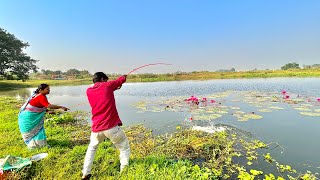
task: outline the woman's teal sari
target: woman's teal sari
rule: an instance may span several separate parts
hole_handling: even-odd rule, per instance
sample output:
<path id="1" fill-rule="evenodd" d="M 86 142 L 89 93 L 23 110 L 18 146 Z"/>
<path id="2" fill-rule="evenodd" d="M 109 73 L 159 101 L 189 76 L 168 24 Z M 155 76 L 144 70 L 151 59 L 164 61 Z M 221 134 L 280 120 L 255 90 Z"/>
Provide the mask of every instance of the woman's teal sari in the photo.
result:
<path id="1" fill-rule="evenodd" d="M 22 135 L 24 141 L 28 147 L 29 148 L 35 148 L 48 145 L 47 144 L 46 137 L 44 127 L 44 117 L 46 112 L 46 108 L 41 108 L 35 107 L 29 104 L 30 99 L 35 96 L 33 96 L 28 99 L 28 101 L 21 107 L 18 118 L 19 128 Z"/>

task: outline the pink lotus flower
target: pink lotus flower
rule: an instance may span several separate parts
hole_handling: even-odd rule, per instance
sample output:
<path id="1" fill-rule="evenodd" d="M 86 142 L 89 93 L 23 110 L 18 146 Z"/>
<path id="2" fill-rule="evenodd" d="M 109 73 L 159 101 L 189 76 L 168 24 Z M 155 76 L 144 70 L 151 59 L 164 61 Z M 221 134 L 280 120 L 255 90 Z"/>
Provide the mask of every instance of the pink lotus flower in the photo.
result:
<path id="1" fill-rule="evenodd" d="M 282 94 L 286 94 L 286 91 L 284 90 L 282 90 Z"/>
<path id="2" fill-rule="evenodd" d="M 288 99 L 289 99 L 289 97 L 291 96 L 287 95 L 283 98 Z"/>
<path id="3" fill-rule="evenodd" d="M 214 100 L 209 101 L 212 103 L 213 103 L 217 102 Z"/>
<path id="4" fill-rule="evenodd" d="M 193 101 L 198 98 L 196 98 L 196 97 L 192 96 L 188 98 L 187 101 Z"/>
<path id="5" fill-rule="evenodd" d="M 317 101 L 320 102 L 320 98 L 317 98 Z"/>

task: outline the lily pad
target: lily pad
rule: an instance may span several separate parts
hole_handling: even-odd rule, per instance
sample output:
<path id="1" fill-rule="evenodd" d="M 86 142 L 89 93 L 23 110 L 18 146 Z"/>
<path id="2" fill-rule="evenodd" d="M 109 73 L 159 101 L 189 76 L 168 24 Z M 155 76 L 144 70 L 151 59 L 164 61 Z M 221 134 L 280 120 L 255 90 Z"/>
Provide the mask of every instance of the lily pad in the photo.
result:
<path id="1" fill-rule="evenodd" d="M 312 111 L 312 109 L 304 107 L 298 107 L 294 108 L 294 109 L 302 111 Z"/>
<path id="2" fill-rule="evenodd" d="M 238 117 L 238 121 L 248 121 L 249 119 L 244 117 L 240 117 L 239 119 Z"/>
<path id="3" fill-rule="evenodd" d="M 244 114 L 246 112 L 241 111 L 238 111 L 234 112 L 234 114 Z"/>
<path id="4" fill-rule="evenodd" d="M 194 115 L 193 118 L 195 120 L 213 120 L 218 118 L 222 116 L 223 115 L 217 114 L 210 114 L 208 115 Z"/>
<path id="5" fill-rule="evenodd" d="M 301 115 L 312 116 L 320 116 L 320 113 L 314 112 L 300 112 Z"/>
<path id="6" fill-rule="evenodd" d="M 272 109 L 283 110 L 284 108 L 276 106 L 271 106 L 268 108 Z"/>
<path id="7" fill-rule="evenodd" d="M 273 112 L 269 109 L 260 109 L 257 111 L 262 112 Z"/>
<path id="8" fill-rule="evenodd" d="M 312 107 L 314 105 L 310 104 L 301 104 L 301 106 Z"/>
<path id="9" fill-rule="evenodd" d="M 262 119 L 263 117 L 259 115 L 255 114 L 245 114 L 244 117 L 250 119 Z"/>
<path id="10" fill-rule="evenodd" d="M 229 112 L 221 110 L 220 110 L 218 111 L 217 112 L 217 113 L 222 114 L 227 114 Z"/>

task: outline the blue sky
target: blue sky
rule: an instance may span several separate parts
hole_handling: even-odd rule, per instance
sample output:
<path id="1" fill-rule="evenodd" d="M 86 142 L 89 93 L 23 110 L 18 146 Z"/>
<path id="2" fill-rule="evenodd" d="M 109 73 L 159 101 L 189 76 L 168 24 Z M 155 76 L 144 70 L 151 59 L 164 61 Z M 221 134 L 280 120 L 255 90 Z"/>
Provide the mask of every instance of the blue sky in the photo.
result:
<path id="1" fill-rule="evenodd" d="M 313 64 L 320 63 L 320 1 L 316 0 L 240 0 L 176 1 L 172 0 L 150 1 L 101 1 L 94 0 L 80 1 L 73 0 L 63 1 L 57 0 L 53 1 L 37 0 L 20 1 L 14 0 L 0 0 L 0 26 L 20 39 L 30 44 L 26 51 L 32 58 L 40 60 L 37 64 L 40 69 L 60 70 L 64 71 L 71 68 L 84 69 L 93 73 L 97 71 L 103 71 L 107 73 L 126 73 L 140 65 L 159 62 L 172 63 L 172 66 L 155 66 L 143 69 L 138 72 L 152 72 L 156 73 L 182 71 L 199 71 L 204 70 L 213 71 L 219 69 L 229 69 L 233 67 L 237 70 L 264 69 L 278 69 L 283 65 L 289 62 L 296 62 L 300 64 Z"/>

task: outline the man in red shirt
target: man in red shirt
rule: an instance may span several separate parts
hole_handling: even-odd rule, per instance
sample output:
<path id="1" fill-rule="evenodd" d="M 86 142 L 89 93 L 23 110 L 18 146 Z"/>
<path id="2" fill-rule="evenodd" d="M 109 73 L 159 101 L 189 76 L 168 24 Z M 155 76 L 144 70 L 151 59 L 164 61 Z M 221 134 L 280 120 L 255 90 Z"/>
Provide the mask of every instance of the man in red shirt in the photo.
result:
<path id="1" fill-rule="evenodd" d="M 116 106 L 114 95 L 114 91 L 121 88 L 122 84 L 126 82 L 126 75 L 120 76 L 117 80 L 108 81 L 108 77 L 102 72 L 98 72 L 94 74 L 93 81 L 94 85 L 88 88 L 86 93 L 87 93 L 88 100 L 92 109 L 92 130 L 90 138 L 90 143 L 87 150 L 84 162 L 83 173 L 82 179 L 88 179 L 92 176 L 90 174 L 94 156 L 99 144 L 106 138 L 110 139 L 113 144 L 120 150 L 120 164 L 121 162 L 120 170 L 129 165 L 130 148 L 127 137 L 123 131 L 120 127 L 122 124 L 117 111 Z"/>

